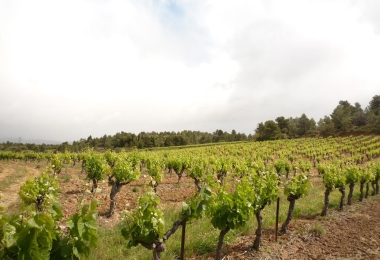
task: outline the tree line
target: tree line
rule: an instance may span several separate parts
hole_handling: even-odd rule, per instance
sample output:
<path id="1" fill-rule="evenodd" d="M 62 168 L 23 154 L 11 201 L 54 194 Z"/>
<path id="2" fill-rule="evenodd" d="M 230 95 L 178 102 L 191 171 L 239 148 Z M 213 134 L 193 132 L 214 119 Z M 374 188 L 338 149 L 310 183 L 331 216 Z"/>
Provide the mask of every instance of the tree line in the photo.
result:
<path id="1" fill-rule="evenodd" d="M 44 144 L 40 145 L 32 144 L 22 144 L 9 142 L 0 144 L 0 150 L 5 150 L 18 152 L 26 150 L 31 150 L 37 152 L 44 152 L 48 150 L 62 152 L 66 151 L 77 152 L 82 151 L 88 148 L 94 148 L 100 150 L 137 149 L 144 149 L 156 147 L 165 147 L 191 145 L 225 142 L 232 142 L 252 140 L 252 135 L 247 135 L 244 133 L 239 133 L 234 130 L 229 133 L 219 129 L 212 133 L 186 130 L 179 132 L 141 132 L 137 134 L 121 131 L 112 136 L 106 134 L 101 137 L 92 137 L 91 135 L 85 139 L 83 138 L 70 144 L 66 141 L 59 145 L 48 145 Z"/>
<path id="2" fill-rule="evenodd" d="M 353 105 L 346 101 L 341 100 L 339 103 L 329 116 L 325 116 L 317 122 L 312 118 L 308 118 L 304 112 L 300 117 L 292 117 L 286 118 L 282 116 L 278 117 L 274 120 L 259 123 L 255 131 L 254 139 L 259 141 L 270 140 L 294 138 L 309 136 L 333 136 L 345 133 L 359 132 L 360 133 L 380 133 L 380 95 L 375 95 L 364 110 L 358 102 Z"/>

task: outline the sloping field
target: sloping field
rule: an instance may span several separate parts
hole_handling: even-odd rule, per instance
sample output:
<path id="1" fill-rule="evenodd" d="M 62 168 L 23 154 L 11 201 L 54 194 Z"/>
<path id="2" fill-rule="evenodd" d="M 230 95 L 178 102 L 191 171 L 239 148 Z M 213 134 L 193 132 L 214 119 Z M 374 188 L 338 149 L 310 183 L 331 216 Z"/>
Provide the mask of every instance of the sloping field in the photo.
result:
<path id="1" fill-rule="evenodd" d="M 137 205 L 137 198 L 147 190 L 152 183 L 152 179 L 148 164 L 150 159 L 161 160 L 165 166 L 162 170 L 163 177 L 157 188 L 157 194 L 162 202 L 158 207 L 163 211 L 167 230 L 180 216 L 182 203 L 195 194 L 197 189 L 187 167 L 179 183 L 177 174 L 170 170 L 169 160 L 188 160 L 195 163 L 201 158 L 208 167 L 207 173 L 211 180 L 209 184 L 215 193 L 219 192 L 218 168 L 222 162 L 229 167 L 225 173 L 224 182 L 228 184 L 226 190 L 231 193 L 244 175 L 267 170 L 275 171 L 277 162 L 288 163 L 290 179 L 294 174 L 307 174 L 312 184 L 307 196 L 297 200 L 288 232 L 278 237 L 278 242 L 274 241 L 275 202 L 266 206 L 262 213 L 264 224 L 261 246 L 259 252 L 251 250 L 257 226 L 255 218 L 251 217 L 243 227 L 232 229 L 225 237 L 221 255 L 226 259 L 380 259 L 379 249 L 380 245 L 380 195 L 371 196 L 372 187 L 370 187 L 370 196 L 359 203 L 359 186 L 356 180 L 352 206 L 344 205 L 343 210 L 339 210 L 340 194 L 336 188 L 330 195 L 330 205 L 326 217 L 319 217 L 324 203 L 325 182 L 319 172 L 318 164 L 333 165 L 343 173 L 345 168 L 354 166 L 366 173 L 370 171 L 367 165 L 378 164 L 380 152 L 379 137 L 354 137 L 354 138 L 299 140 L 230 145 L 173 151 L 155 152 L 144 152 L 140 154 L 142 171 L 139 178 L 124 186 L 117 194 L 117 201 L 114 215 L 108 218 L 111 188 L 108 184 L 107 177 L 100 181 L 96 193 L 90 193 L 92 182 L 86 179 L 87 173 L 83 171 L 79 155 L 66 153 L 55 155 L 63 162 L 61 172 L 56 175 L 60 186 L 59 200 L 62 205 L 64 218 L 68 218 L 80 208 L 80 204 L 88 202 L 95 197 L 99 202 L 98 210 L 99 238 L 98 248 L 91 250 L 90 259 L 152 259 L 151 253 L 140 245 L 131 249 L 127 248 L 128 241 L 121 237 L 120 228 L 121 215 L 124 210 L 134 211 Z M 43 171 L 52 172 L 51 164 L 46 158 L 38 160 L 21 155 L 22 159 L 0 160 L 0 191 L 3 195 L 0 204 L 6 211 L 17 213 L 20 202 L 17 192 L 20 186 L 29 176 L 36 176 Z M 188 222 L 186 237 L 186 259 L 214 259 L 220 231 L 212 226 L 209 216 Z M 177 259 L 179 254 L 181 232 L 177 231 L 168 241 L 166 251 L 161 254 L 162 259 Z M 279 195 L 281 200 L 280 217 L 280 225 L 286 219 L 288 202 L 283 190 L 286 179 L 284 168 L 280 172 L 282 184 Z M 277 187 L 277 176 L 273 185 Z M 70 158 L 76 158 L 74 165 Z M 374 177 L 366 183 L 374 181 Z M 117 156 L 128 156 L 113 154 Z"/>

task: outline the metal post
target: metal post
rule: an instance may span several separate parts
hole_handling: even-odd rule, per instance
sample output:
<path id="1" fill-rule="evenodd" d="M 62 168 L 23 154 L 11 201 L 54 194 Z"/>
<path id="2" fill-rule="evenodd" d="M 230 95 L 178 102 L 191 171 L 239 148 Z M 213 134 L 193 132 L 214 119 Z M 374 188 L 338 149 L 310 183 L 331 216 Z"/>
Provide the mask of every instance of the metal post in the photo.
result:
<path id="1" fill-rule="evenodd" d="M 278 197 L 277 200 L 276 215 L 276 219 L 275 234 L 275 242 L 277 242 L 278 228 L 279 213 L 280 203 L 280 197 Z"/>

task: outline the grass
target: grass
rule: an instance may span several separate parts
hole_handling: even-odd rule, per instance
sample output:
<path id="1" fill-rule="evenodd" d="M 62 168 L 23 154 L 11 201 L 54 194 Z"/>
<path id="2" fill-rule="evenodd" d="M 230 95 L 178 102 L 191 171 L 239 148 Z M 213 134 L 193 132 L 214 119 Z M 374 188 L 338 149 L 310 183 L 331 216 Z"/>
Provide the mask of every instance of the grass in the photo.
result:
<path id="1" fill-rule="evenodd" d="M 99 231 L 99 244 L 97 249 L 91 251 L 90 259 L 120 259 L 152 260 L 152 251 L 146 249 L 140 245 L 136 247 L 128 248 L 128 241 L 121 236 L 121 224 L 111 228 L 101 228 Z M 215 251 L 219 231 L 213 228 L 209 221 L 200 220 L 189 222 L 186 226 L 186 246 L 185 258 L 189 258 L 190 256 L 207 254 Z M 166 244 L 167 250 L 161 254 L 161 259 L 177 259 L 180 253 L 181 241 L 181 228 L 179 228 L 175 234 L 170 237 Z M 171 224 L 180 218 L 179 209 L 172 207 L 163 210 L 165 218 L 166 228 L 167 229 L 171 228 Z M 235 239 L 231 234 L 226 236 L 226 241 L 232 241 Z"/>
<path id="2" fill-rule="evenodd" d="M 19 182 L 19 179 L 22 178 L 27 175 L 28 171 L 25 167 L 17 165 L 13 174 L 10 174 L 3 179 L 0 183 L 0 191 L 1 191 L 7 188 L 11 185 L 15 183 Z M 3 171 L 3 168 L 2 169 Z"/>
<path id="3" fill-rule="evenodd" d="M 309 231 L 309 232 L 311 235 L 319 237 L 325 234 L 326 232 L 324 226 L 320 223 L 315 223 L 311 228 Z"/>
<path id="4" fill-rule="evenodd" d="M 71 175 L 64 173 L 60 173 L 59 175 L 58 173 L 58 178 L 60 179 L 65 183 L 69 182 L 71 179 Z"/>

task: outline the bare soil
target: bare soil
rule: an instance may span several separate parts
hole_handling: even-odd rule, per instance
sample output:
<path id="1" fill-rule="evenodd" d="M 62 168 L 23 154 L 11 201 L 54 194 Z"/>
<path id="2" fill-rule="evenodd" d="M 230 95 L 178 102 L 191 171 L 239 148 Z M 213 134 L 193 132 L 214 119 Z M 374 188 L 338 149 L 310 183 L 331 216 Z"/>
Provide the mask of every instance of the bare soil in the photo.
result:
<path id="1" fill-rule="evenodd" d="M 291 222 L 287 234 L 279 236 L 277 242 L 274 241 L 275 234 L 274 227 L 264 229 L 260 251 L 256 252 L 251 250 L 255 235 L 243 236 L 236 243 L 223 245 L 223 253 L 224 259 L 331 259 L 380 259 L 380 197 L 370 197 L 363 203 L 356 202 L 353 206 L 347 207 L 342 211 L 329 211 L 328 217 L 322 218 L 316 215 L 308 219 L 298 219 Z M 72 166 L 67 164 L 57 177 L 60 183 L 60 202 L 62 203 L 65 219 L 77 211 L 81 202 L 89 202 L 93 196 L 101 203 L 98 209 L 99 215 L 99 224 L 103 226 L 112 226 L 119 222 L 121 212 L 126 209 L 131 211 L 136 205 L 138 196 L 144 190 L 144 186 L 149 184 L 149 178 L 142 173 L 140 180 L 123 187 L 117 195 L 116 213 L 110 218 L 106 217 L 109 207 L 109 200 L 110 188 L 105 181 L 100 183 L 98 192 L 94 194 L 88 192 L 91 188 L 91 184 L 85 178 L 85 174 L 81 172 L 80 165 Z M 184 199 L 189 197 L 196 192 L 192 178 L 183 177 L 180 184 L 177 184 L 177 177 L 174 172 L 172 175 L 166 174 L 163 182 L 158 187 L 158 193 L 164 206 L 181 203 Z M 46 163 L 28 162 L 0 162 L 1 169 L 0 176 L 0 182 L 4 180 L 22 166 L 27 168 L 28 172 L 35 175 L 44 170 Z M 28 174 L 15 183 L 1 190 L 4 196 L 0 201 L 0 205 L 11 208 L 17 207 L 19 200 L 17 195 L 19 187 L 27 178 Z M 191 259 L 214 259 L 214 254 L 209 255 Z"/>
<path id="2" fill-rule="evenodd" d="M 9 163 L 0 162 L 1 166 L 0 178 L 0 182 L 6 182 L 8 178 L 12 178 L 15 180 L 10 181 L 3 190 L 0 190 L 3 196 L 0 200 L 0 206 L 7 208 L 11 207 L 13 205 L 18 202 L 18 193 L 20 189 L 20 185 L 21 185 L 31 176 L 29 175 L 36 176 L 40 173 L 40 170 L 36 169 L 36 166 L 32 165 L 22 162 L 7 162 Z"/>
<path id="3" fill-rule="evenodd" d="M 293 259 L 297 260 L 310 259 L 324 259 L 328 260 L 337 259 L 343 260 L 354 259 L 380 259 L 380 198 L 376 197 L 372 197 L 361 204 L 359 203 L 342 211 L 337 211 L 331 210 L 328 216 L 323 218 L 316 215 L 309 219 L 299 219 L 292 221 L 287 234 L 278 236 L 278 241 L 274 242 L 275 236 L 275 232 L 274 227 L 264 229 L 260 251 L 253 251 L 251 248 L 255 238 L 254 235 L 241 237 L 239 242 L 224 246 L 224 259 Z M 214 255 L 211 253 L 207 259 L 214 259 Z"/>

